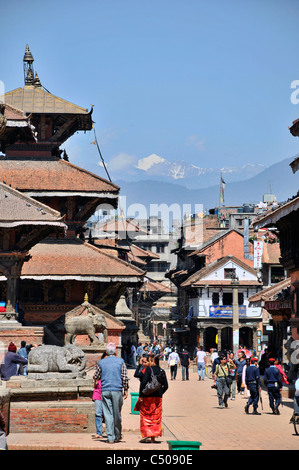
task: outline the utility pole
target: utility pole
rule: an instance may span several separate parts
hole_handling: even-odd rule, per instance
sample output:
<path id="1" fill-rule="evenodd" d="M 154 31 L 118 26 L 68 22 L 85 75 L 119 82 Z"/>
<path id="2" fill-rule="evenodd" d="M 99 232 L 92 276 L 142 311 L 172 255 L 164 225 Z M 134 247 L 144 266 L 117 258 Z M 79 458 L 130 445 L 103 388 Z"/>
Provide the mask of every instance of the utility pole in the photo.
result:
<path id="1" fill-rule="evenodd" d="M 231 286 L 232 284 L 233 303 L 232 307 L 233 313 L 232 311 L 233 321 L 233 348 L 234 356 L 239 348 L 239 313 L 238 292 L 239 280 L 234 270 L 232 275 Z"/>

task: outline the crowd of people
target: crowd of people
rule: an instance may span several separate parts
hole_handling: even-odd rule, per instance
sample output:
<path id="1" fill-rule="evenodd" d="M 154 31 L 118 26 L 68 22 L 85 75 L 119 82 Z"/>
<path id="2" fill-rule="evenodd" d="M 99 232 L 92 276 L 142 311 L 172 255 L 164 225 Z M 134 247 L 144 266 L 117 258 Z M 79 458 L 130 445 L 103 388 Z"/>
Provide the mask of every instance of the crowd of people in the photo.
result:
<path id="1" fill-rule="evenodd" d="M 263 351 L 259 358 L 254 355 L 255 351 L 251 351 L 241 346 L 236 355 L 232 352 L 220 352 L 213 361 L 212 374 L 214 378 L 214 383 L 212 388 L 216 388 L 219 406 L 221 408 L 228 408 L 228 399 L 234 400 L 237 393 L 243 395 L 246 391 L 248 399 L 244 409 L 247 415 L 252 405 L 253 409 L 252 414 L 257 415 L 261 414 L 258 410 L 260 402 L 262 406 L 261 390 L 263 385 L 267 388 L 269 404 L 273 414 L 278 415 L 280 414 L 279 406 L 281 405 L 281 390 L 284 383 L 288 384 L 287 376 L 283 370 L 280 360 L 271 356 L 267 349 Z"/>
<path id="2" fill-rule="evenodd" d="M 281 391 L 283 384 L 288 384 L 287 377 L 282 367 L 280 359 L 275 358 L 266 348 L 257 359 L 255 350 L 249 350 L 242 345 L 235 355 L 232 351 L 218 351 L 214 348 L 207 352 L 199 344 L 191 354 L 185 347 L 179 349 L 176 345 L 168 344 L 163 347 L 157 342 L 150 343 L 128 344 L 123 351 L 123 357 L 118 357 L 115 343 L 110 342 L 100 360 L 93 376 L 94 384 L 93 398 L 95 409 L 96 440 L 103 437 L 103 427 L 101 423 L 105 422 L 107 438 L 106 442 L 110 444 L 119 442 L 122 438 L 122 418 L 121 414 L 123 402 L 128 396 L 129 383 L 127 365 L 135 368 L 134 377 L 140 379 L 139 396 L 135 408 L 140 413 L 140 423 L 141 443 L 156 442 L 156 438 L 162 436 L 162 399 L 168 388 L 167 376 L 164 369 L 166 364 L 170 371 L 170 380 L 176 380 L 180 365 L 182 381 L 189 381 L 189 370 L 192 363 L 196 368 L 199 381 L 204 381 L 207 376 L 214 381 L 210 388 L 216 389 L 219 408 L 228 408 L 228 400 L 235 400 L 237 394 L 243 395 L 247 393 L 247 400 L 244 410 L 247 415 L 253 407 L 252 414 L 259 415 L 258 407 L 261 402 L 261 389 L 263 384 L 267 389 L 270 408 L 275 416 L 280 414 L 279 408 L 281 404 Z M 0 367 L 1 380 L 6 381 L 17 375 L 27 375 L 28 354 L 34 345 L 28 345 L 23 340 L 19 349 L 11 341 Z M 295 385 L 294 412 L 299 416 L 299 378 Z M 0 441 L 5 439 L 3 416 L 0 416 Z M 160 360 L 164 361 L 163 368 L 160 367 Z"/>

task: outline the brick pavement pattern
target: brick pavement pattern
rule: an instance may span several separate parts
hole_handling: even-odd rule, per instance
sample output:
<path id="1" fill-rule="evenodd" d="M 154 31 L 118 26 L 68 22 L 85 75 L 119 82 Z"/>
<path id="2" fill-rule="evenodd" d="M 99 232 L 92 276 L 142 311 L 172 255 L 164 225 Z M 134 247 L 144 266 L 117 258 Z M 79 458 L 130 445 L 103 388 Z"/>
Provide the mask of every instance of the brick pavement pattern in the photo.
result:
<path id="1" fill-rule="evenodd" d="M 281 412 L 280 416 L 273 415 L 269 407 L 267 392 L 262 391 L 263 403 L 263 411 L 259 405 L 260 416 L 248 415 L 244 413 L 244 407 L 247 401 L 247 395 L 237 395 L 235 401 L 228 400 L 228 408 L 219 409 L 216 390 L 210 388 L 213 381 L 207 377 L 204 381 L 199 381 L 197 374 L 190 369 L 190 381 L 182 381 L 180 368 L 175 381 L 171 381 L 169 372 L 166 366 L 169 388 L 163 399 L 163 424 L 164 434 L 156 444 L 140 444 L 139 415 L 131 414 L 131 395 L 124 402 L 122 415 L 123 429 L 123 441 L 113 444 L 105 444 L 105 438 L 96 441 L 92 435 L 80 433 L 16 433 L 8 435 L 8 444 L 9 450 L 57 450 L 93 450 L 108 449 L 114 452 L 118 450 L 168 450 L 167 440 L 181 440 L 198 441 L 202 443 L 200 450 L 299 450 L 299 436 L 295 435 L 293 426 L 289 422 L 293 409 L 293 399 L 283 398 L 283 407 L 280 407 Z M 139 392 L 139 381 L 133 377 L 135 370 L 129 370 L 130 386 L 129 392 Z"/>

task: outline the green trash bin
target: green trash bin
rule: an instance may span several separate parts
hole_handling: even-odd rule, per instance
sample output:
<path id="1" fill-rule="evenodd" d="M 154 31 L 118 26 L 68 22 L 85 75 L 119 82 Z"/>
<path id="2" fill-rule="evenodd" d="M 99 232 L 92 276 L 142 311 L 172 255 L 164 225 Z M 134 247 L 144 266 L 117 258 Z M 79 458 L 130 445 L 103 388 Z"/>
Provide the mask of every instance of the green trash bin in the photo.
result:
<path id="1" fill-rule="evenodd" d="M 141 413 L 138 411 L 134 411 L 134 408 L 137 402 L 139 397 L 139 393 L 131 392 L 131 414 L 135 414 L 139 415 Z"/>
<path id="2" fill-rule="evenodd" d="M 200 445 L 201 447 L 202 443 L 197 441 L 167 441 L 169 448 L 169 450 L 174 450 L 178 451 L 183 450 L 200 450 Z"/>

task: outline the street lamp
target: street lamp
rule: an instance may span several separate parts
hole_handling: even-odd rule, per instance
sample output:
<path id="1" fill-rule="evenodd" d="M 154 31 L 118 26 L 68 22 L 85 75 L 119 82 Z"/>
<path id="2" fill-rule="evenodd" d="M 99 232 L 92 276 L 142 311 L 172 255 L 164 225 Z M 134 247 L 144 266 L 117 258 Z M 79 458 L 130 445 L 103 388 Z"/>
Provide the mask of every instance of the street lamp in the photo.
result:
<path id="1" fill-rule="evenodd" d="M 231 282 L 233 298 L 232 312 L 233 330 L 233 350 L 234 354 L 236 354 L 238 349 L 239 349 L 239 312 L 238 293 L 239 279 L 236 275 L 236 274 L 235 270 L 234 270 L 231 277 Z"/>

